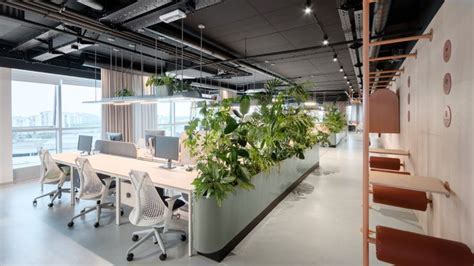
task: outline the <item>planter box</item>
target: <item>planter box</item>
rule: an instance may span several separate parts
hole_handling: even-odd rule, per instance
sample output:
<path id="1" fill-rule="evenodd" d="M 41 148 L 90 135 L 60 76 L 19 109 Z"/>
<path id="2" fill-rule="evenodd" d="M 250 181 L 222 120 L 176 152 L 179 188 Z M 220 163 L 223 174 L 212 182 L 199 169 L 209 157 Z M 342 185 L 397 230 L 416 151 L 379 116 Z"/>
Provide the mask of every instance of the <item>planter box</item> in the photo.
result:
<path id="1" fill-rule="evenodd" d="M 215 200 L 202 198 L 194 203 L 193 216 L 193 246 L 200 254 L 217 261 L 223 260 L 232 250 L 265 216 L 312 171 L 319 166 L 319 147 L 316 145 L 305 152 L 305 159 L 291 158 L 282 161 L 268 170 L 257 175 L 252 178 L 252 183 L 255 185 L 255 189 L 249 191 L 237 188 L 235 193 L 230 195 L 219 208 Z"/>
<path id="2" fill-rule="evenodd" d="M 347 136 L 347 131 L 345 130 L 338 133 L 331 133 L 328 140 L 329 140 L 329 146 L 332 147 L 336 147 L 342 140 L 344 138 Z"/>

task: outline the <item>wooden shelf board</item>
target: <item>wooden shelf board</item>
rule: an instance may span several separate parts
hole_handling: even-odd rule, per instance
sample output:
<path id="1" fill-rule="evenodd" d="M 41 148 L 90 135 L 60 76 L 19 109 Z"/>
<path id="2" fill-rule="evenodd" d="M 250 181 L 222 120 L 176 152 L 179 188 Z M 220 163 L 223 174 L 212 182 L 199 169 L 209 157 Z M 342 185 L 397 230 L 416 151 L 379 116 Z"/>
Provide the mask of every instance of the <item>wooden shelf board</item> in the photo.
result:
<path id="1" fill-rule="evenodd" d="M 425 192 L 429 192 L 443 194 L 449 197 L 450 191 L 446 187 L 444 183 L 438 178 L 408 175 L 406 175 L 391 173 L 375 171 L 370 171 L 369 176 L 369 182 L 374 185 L 378 185 L 382 186 L 406 189 Z"/>
<path id="2" fill-rule="evenodd" d="M 369 151 L 370 153 L 387 154 L 398 155 L 409 156 L 409 151 L 396 149 L 390 149 L 374 148 L 370 148 Z"/>

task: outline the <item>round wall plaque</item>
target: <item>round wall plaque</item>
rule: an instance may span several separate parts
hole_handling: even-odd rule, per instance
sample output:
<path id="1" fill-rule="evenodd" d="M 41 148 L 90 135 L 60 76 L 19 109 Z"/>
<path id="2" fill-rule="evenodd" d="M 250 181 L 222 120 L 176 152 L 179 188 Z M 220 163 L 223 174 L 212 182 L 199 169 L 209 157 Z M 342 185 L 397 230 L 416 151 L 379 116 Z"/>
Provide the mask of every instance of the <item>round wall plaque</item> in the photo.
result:
<path id="1" fill-rule="evenodd" d="M 444 122 L 444 126 L 447 128 L 449 128 L 451 123 L 452 117 L 451 109 L 449 105 L 445 107 L 443 120 Z"/>
<path id="2" fill-rule="evenodd" d="M 452 80 L 451 75 L 450 73 L 446 73 L 444 76 L 443 81 L 443 88 L 445 95 L 449 95 L 451 90 L 452 84 Z"/>
<path id="3" fill-rule="evenodd" d="M 444 62 L 448 62 L 450 59 L 452 51 L 452 46 L 450 40 L 446 40 L 444 44 L 443 51 L 443 56 Z"/>

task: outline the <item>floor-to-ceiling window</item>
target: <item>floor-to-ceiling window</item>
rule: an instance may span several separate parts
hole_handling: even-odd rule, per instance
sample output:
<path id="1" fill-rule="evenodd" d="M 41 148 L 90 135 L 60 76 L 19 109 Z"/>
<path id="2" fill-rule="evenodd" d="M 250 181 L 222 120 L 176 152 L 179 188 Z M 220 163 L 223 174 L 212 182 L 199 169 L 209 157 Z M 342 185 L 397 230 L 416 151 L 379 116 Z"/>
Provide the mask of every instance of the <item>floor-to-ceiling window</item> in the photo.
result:
<path id="1" fill-rule="evenodd" d="M 189 101 L 179 101 L 177 102 L 159 102 L 157 105 L 158 128 L 164 130 L 165 130 L 167 136 L 180 136 L 184 131 L 185 126 L 196 114 L 196 103 Z"/>
<path id="2" fill-rule="evenodd" d="M 100 138 L 101 130 L 101 105 L 85 104 L 83 102 L 97 99 L 100 95 L 100 85 L 92 80 L 20 70 L 12 70 L 12 116 L 13 146 L 13 168 L 20 168 L 39 164 L 37 153 L 40 148 L 46 148 L 53 153 L 77 149 L 77 135 L 91 135 L 96 139 Z"/>

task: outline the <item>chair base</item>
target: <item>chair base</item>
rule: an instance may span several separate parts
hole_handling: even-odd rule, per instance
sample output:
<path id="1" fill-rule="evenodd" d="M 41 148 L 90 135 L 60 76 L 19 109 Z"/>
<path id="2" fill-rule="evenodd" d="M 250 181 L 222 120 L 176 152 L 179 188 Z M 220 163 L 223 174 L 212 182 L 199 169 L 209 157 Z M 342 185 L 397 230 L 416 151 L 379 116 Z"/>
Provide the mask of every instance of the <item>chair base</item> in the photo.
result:
<path id="1" fill-rule="evenodd" d="M 161 261 L 166 260 L 167 255 L 165 246 L 162 237 L 162 235 L 173 233 L 181 233 L 180 240 L 184 242 L 187 238 L 186 236 L 186 232 L 182 230 L 167 230 L 167 232 L 163 232 L 164 228 L 162 227 L 154 227 L 151 229 L 144 230 L 133 232 L 132 236 L 132 240 L 137 242 L 127 250 L 127 261 L 132 261 L 135 255 L 131 252 L 147 240 L 152 237 L 153 237 L 154 244 L 158 244 L 162 252 L 162 253 L 159 257 Z M 139 235 L 145 235 L 140 240 Z"/>
<path id="2" fill-rule="evenodd" d="M 88 206 L 81 210 L 80 213 L 72 217 L 70 222 L 68 223 L 68 227 L 73 227 L 75 219 L 81 217 L 85 216 L 88 212 L 89 213 L 93 211 L 96 211 L 96 222 L 94 225 L 96 228 L 100 226 L 100 216 L 103 208 L 104 209 L 110 209 L 114 210 L 115 208 L 114 203 L 112 202 L 107 202 L 103 203 L 102 204 L 100 200 L 98 200 L 96 205 L 92 206 Z M 121 215 L 123 215 L 123 211 L 121 208 Z"/>
<path id="3" fill-rule="evenodd" d="M 68 188 L 64 188 L 58 187 L 58 188 L 50 192 L 39 196 L 35 198 L 34 197 L 33 204 L 35 207 L 37 204 L 37 200 L 44 197 L 49 196 L 51 199 L 50 204 L 49 202 L 48 206 L 51 207 L 54 205 L 54 200 L 57 198 L 61 199 L 63 193 L 70 193 L 72 189 Z"/>

